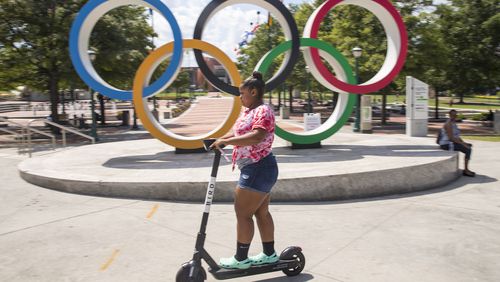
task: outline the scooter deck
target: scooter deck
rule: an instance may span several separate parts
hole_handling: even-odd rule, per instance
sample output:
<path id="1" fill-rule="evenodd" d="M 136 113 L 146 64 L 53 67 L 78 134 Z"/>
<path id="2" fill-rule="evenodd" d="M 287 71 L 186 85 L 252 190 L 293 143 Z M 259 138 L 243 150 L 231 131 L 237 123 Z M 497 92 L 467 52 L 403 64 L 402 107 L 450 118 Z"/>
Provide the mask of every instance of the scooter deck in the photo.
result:
<path id="1" fill-rule="evenodd" d="M 295 260 L 280 260 L 274 263 L 253 266 L 247 269 L 233 269 L 221 268 L 214 270 L 210 268 L 208 270 L 216 279 L 221 280 L 236 278 L 238 277 L 255 275 L 269 272 L 280 271 L 286 269 L 294 268 L 298 266 L 298 262 Z"/>

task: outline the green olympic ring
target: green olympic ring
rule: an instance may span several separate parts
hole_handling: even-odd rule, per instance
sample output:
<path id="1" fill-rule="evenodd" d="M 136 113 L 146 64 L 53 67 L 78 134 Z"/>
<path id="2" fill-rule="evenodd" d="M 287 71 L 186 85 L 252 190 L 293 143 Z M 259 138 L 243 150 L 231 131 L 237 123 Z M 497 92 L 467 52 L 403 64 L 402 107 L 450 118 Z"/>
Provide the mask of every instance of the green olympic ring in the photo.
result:
<path id="1" fill-rule="evenodd" d="M 337 106 L 329 119 L 318 128 L 314 130 L 302 133 L 292 133 L 285 130 L 276 125 L 276 129 L 275 133 L 281 138 L 296 144 L 310 144 L 319 142 L 333 135 L 346 123 L 354 107 L 357 95 L 341 92 L 339 96 L 339 101 Z M 339 77 L 344 78 L 345 82 L 352 84 L 357 84 L 352 70 L 346 58 L 332 46 L 322 41 L 311 38 L 300 38 L 300 47 L 313 47 L 320 50 L 320 54 L 333 68 Z M 283 53 L 289 50 L 292 46 L 292 41 L 287 41 L 277 46 L 265 55 L 257 65 L 255 69 L 260 72 L 266 73 L 271 65 L 274 59 Z M 324 86 L 332 90 L 331 85 L 322 78 L 317 76 L 312 72 L 313 76 Z"/>

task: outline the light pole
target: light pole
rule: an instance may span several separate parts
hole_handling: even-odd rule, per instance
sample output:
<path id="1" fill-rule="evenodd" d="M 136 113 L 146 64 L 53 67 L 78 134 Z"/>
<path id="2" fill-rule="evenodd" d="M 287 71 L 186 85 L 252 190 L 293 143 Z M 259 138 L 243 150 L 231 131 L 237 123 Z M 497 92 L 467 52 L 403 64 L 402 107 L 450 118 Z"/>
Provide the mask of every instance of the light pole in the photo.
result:
<path id="1" fill-rule="evenodd" d="M 308 97 L 307 108 L 307 112 L 308 114 L 312 113 L 311 95 L 311 89 L 310 76 L 309 78 L 310 71 L 309 66 L 306 66 L 305 68 L 307 75 L 306 73 L 307 79 L 307 87 Z"/>
<path id="2" fill-rule="evenodd" d="M 358 60 L 362 55 L 362 49 L 359 47 L 355 47 L 352 49 L 352 53 L 355 59 L 355 72 L 356 84 L 360 84 L 359 73 L 359 64 Z M 356 109 L 355 113 L 356 117 L 355 123 L 353 129 L 354 132 L 359 132 L 360 130 L 360 117 L 361 95 L 357 95 L 356 104 Z"/>
<path id="3" fill-rule="evenodd" d="M 94 93 L 93 89 L 89 86 L 89 91 L 91 98 L 91 115 L 92 119 L 91 132 L 91 136 L 95 138 L 96 142 L 98 140 L 97 131 L 97 127 L 95 111 L 95 104 Z M 95 61 L 97 53 L 96 52 L 92 50 L 87 50 L 88 54 L 91 61 L 91 62 Z"/>
<path id="4" fill-rule="evenodd" d="M 193 93 L 196 88 L 196 85 L 195 84 L 191 84 L 189 88 L 190 92 L 190 101 L 193 101 L 194 100 Z"/>
<path id="5" fill-rule="evenodd" d="M 151 37 L 153 47 L 152 48 L 151 52 L 155 50 L 155 36 L 154 32 L 155 26 L 154 17 L 154 13 L 153 9 L 150 8 L 149 11 L 151 19 L 151 27 L 153 31 L 152 39 Z M 156 95 L 154 95 L 153 98 L 153 111 L 154 115 L 157 119 L 158 120 L 157 101 Z"/>

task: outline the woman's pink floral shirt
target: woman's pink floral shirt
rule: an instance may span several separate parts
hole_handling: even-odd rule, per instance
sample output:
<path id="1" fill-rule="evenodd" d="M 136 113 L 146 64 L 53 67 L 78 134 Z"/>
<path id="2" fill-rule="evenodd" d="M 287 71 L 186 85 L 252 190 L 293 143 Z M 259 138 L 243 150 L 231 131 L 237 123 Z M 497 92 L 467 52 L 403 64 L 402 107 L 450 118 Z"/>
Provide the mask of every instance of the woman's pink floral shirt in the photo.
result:
<path id="1" fill-rule="evenodd" d="M 256 145 L 246 146 L 234 146 L 232 158 L 233 170 L 237 161 L 244 158 L 251 159 L 254 163 L 267 156 L 271 152 L 274 139 L 275 125 L 275 118 L 273 110 L 270 106 L 264 104 L 254 109 L 246 109 L 240 116 L 233 128 L 235 136 L 240 136 L 259 128 L 264 129 L 267 133 L 263 141 Z"/>

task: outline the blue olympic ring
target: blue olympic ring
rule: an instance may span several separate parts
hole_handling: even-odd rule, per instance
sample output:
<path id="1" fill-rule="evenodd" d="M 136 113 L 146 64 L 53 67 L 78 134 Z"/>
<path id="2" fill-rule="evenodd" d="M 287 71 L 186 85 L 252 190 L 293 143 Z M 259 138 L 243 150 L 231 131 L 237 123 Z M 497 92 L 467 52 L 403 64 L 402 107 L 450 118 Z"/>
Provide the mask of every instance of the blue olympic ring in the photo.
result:
<path id="1" fill-rule="evenodd" d="M 87 57 L 88 43 L 88 37 L 83 40 L 81 31 L 85 30 L 89 35 L 97 19 L 91 16 L 96 9 L 103 8 L 101 5 L 115 5 L 111 8 L 128 4 L 133 4 L 140 1 L 126 1 L 126 3 L 116 1 L 112 3 L 107 0 L 90 0 L 81 10 L 78 14 L 72 26 L 70 34 L 70 56 L 75 68 L 75 69 L 84 82 L 88 84 L 91 88 L 105 96 L 115 99 L 124 100 L 132 100 L 132 90 L 127 91 L 114 88 L 105 82 L 95 71 L 88 57 L 82 58 L 82 53 Z M 174 41 L 174 48 L 170 63 L 166 70 L 159 79 L 149 86 L 145 88 L 143 96 L 149 97 L 160 91 L 175 78 L 182 60 L 183 50 L 183 42 L 181 30 L 173 14 L 167 6 L 161 0 L 141 0 L 141 2 L 145 2 L 162 14 L 170 25 L 173 33 Z M 88 23 L 89 17 L 95 21 L 90 24 Z"/>

